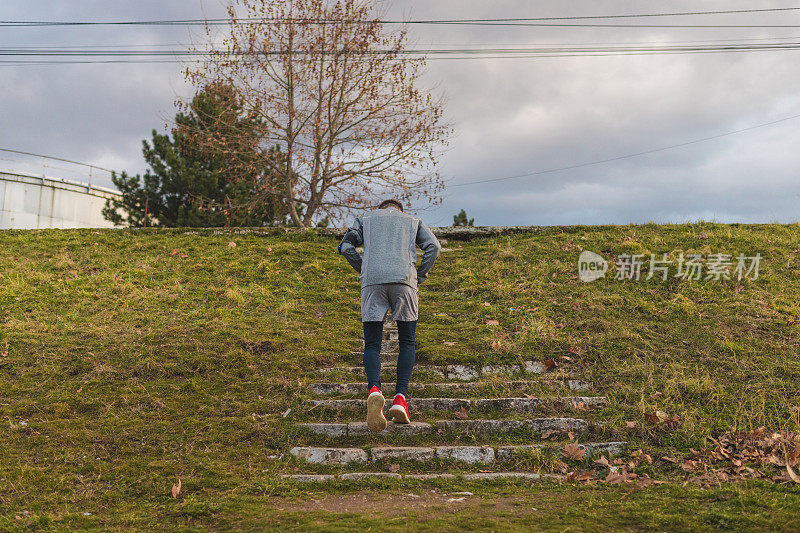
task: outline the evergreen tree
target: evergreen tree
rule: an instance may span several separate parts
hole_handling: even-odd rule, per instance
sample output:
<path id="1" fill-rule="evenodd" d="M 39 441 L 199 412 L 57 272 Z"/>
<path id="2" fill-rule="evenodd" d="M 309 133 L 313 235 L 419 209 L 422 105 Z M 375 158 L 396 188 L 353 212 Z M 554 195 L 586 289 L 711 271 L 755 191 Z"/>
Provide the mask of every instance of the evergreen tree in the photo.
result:
<path id="1" fill-rule="evenodd" d="M 173 227 L 265 226 L 285 224 L 287 213 L 282 201 L 275 196 L 262 199 L 265 183 L 272 178 L 272 171 L 265 169 L 254 171 L 255 166 L 240 167 L 241 155 L 231 156 L 237 145 L 214 151 L 201 147 L 196 140 L 200 133 L 221 138 L 235 138 L 238 143 L 253 143 L 241 153 L 256 153 L 252 148 L 258 144 L 255 120 L 244 112 L 242 103 L 231 86 L 215 82 L 207 86 L 194 97 L 186 113 L 177 113 L 171 137 L 152 131 L 152 141 L 143 140 L 143 156 L 150 169 L 143 175 L 130 176 L 126 172 L 111 178 L 122 194 L 121 200 L 108 200 L 103 211 L 104 217 L 117 225 Z M 281 154 L 277 148 L 271 148 L 265 153 L 275 166 L 280 164 Z"/>
<path id="2" fill-rule="evenodd" d="M 470 219 L 467 219 L 467 214 L 463 208 L 458 214 L 453 216 L 453 226 L 474 226 L 474 218 Z"/>

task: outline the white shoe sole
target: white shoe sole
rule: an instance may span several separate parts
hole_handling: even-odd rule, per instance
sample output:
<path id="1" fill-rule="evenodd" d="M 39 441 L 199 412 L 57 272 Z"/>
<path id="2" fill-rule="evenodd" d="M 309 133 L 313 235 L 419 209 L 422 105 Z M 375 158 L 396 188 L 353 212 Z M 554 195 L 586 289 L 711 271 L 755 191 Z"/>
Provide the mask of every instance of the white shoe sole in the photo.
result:
<path id="1" fill-rule="evenodd" d="M 385 397 L 379 392 L 374 392 L 369 395 L 367 401 L 367 425 L 371 432 L 378 433 L 384 431 L 387 426 L 387 420 L 383 412 L 383 410 L 385 403 Z"/>
<path id="2" fill-rule="evenodd" d="M 404 424 L 410 424 L 410 418 L 406 410 L 399 406 L 393 406 L 388 410 L 388 415 L 393 418 L 393 423 Z"/>

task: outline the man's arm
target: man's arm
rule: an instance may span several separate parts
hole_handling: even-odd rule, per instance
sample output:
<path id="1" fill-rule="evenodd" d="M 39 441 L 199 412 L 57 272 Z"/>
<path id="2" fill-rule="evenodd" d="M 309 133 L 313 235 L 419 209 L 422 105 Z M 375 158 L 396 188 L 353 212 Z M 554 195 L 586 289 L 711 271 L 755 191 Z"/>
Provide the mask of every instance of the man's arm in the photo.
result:
<path id="1" fill-rule="evenodd" d="M 417 270 L 417 276 L 418 284 L 422 283 L 427 279 L 427 275 L 433 265 L 441 250 L 441 246 L 437 238 L 427 226 L 420 220 L 416 238 L 416 243 L 424 252 L 422 260 Z"/>
<path id="2" fill-rule="evenodd" d="M 338 251 L 339 255 L 344 255 L 352 267 L 360 274 L 361 270 L 362 261 L 361 257 L 356 250 L 356 247 L 363 245 L 363 230 L 360 218 L 356 217 L 351 226 L 347 231 L 338 247 Z"/>

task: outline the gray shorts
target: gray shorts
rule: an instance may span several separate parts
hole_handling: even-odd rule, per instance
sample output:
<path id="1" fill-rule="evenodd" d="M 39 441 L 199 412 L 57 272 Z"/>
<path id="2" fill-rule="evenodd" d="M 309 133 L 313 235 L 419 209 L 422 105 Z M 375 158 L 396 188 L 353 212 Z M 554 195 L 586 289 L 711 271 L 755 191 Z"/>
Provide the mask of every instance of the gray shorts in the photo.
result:
<path id="1" fill-rule="evenodd" d="M 402 283 L 387 283 L 381 284 L 369 285 L 361 289 L 361 309 L 362 321 L 383 321 L 389 309 L 392 308 L 392 319 L 403 321 L 414 321 L 418 320 L 419 298 L 418 289 Z"/>

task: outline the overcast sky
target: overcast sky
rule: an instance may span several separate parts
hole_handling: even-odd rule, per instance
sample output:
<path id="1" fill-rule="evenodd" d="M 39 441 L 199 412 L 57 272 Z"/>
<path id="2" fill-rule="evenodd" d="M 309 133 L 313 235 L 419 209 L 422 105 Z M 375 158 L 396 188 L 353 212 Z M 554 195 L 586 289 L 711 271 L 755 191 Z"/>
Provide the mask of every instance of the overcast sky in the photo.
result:
<path id="1" fill-rule="evenodd" d="M 800 50 L 765 52 L 595 57 L 430 59 L 423 83 L 443 89 L 448 98 L 446 118 L 456 128 L 448 149 L 440 158 L 440 171 L 449 180 L 443 204 L 420 212 L 429 225 L 448 225 L 461 207 L 481 225 L 572 224 L 715 221 L 726 222 L 797 222 L 800 202 L 800 118 L 688 145 L 606 163 L 470 186 L 468 182 L 572 166 L 668 147 L 800 115 Z M 178 64 L 0 65 L 0 147 L 62 157 L 135 173 L 145 170 L 140 145 L 154 127 L 162 132 L 175 112 L 174 101 L 192 95 Z M 800 43 L 800 28 L 580 28 L 412 26 L 413 39 L 419 44 L 467 46 L 667 42 L 791 38 Z M 744 1 L 665 2 L 484 0 L 399 0 L 387 3 L 388 16 L 417 19 L 533 17 L 746 9 L 793 6 L 787 3 Z M 219 0 L 139 0 L 132 2 L 101 0 L 2 0 L 0 20 L 141 20 L 222 17 L 225 12 Z M 186 44 L 192 39 L 186 27 L 115 27 L 1 28 L 1 48 Z M 644 19 L 650 24 L 800 24 L 800 10 L 775 13 Z M 31 159 L 0 152 L 0 168 L 32 167 Z M 47 168 L 48 175 L 75 178 L 74 169 Z M 94 181 L 109 184 L 103 175 Z"/>

